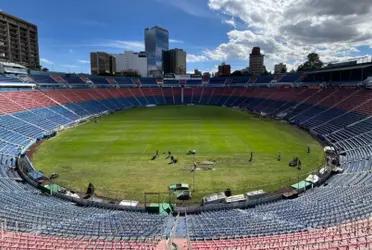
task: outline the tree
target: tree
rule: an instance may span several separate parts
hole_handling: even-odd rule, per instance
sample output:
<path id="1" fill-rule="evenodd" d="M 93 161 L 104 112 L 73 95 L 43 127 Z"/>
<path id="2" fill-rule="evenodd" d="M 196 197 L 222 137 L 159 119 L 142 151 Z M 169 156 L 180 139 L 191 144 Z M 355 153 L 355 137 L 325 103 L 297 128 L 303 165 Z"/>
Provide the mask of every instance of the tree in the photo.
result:
<path id="1" fill-rule="evenodd" d="M 298 67 L 297 71 L 306 71 L 317 70 L 322 68 L 324 64 L 320 59 L 318 54 L 316 53 L 309 53 L 307 57 L 307 61 L 303 64 Z"/>
<path id="2" fill-rule="evenodd" d="M 280 73 L 285 74 L 283 73 L 287 73 L 287 67 L 285 64 L 283 68 L 282 68 Z"/>
<path id="3" fill-rule="evenodd" d="M 272 72 L 271 71 L 267 71 L 266 67 L 264 65 L 264 72 L 260 75 L 269 76 L 267 75 L 272 75 Z"/>
<path id="4" fill-rule="evenodd" d="M 232 76 L 242 76 L 243 75 L 241 71 L 239 70 L 234 71 L 231 75 Z"/>

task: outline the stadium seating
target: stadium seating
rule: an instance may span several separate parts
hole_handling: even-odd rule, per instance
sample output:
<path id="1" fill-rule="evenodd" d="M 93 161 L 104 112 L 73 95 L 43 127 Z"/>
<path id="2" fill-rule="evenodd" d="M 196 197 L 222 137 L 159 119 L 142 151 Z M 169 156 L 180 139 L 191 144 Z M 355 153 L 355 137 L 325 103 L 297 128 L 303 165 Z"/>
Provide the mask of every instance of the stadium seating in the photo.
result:
<path id="1" fill-rule="evenodd" d="M 226 78 L 224 77 L 213 77 L 215 78 L 211 78 L 209 82 L 210 85 L 219 85 L 224 86 L 225 84 Z"/>
<path id="2" fill-rule="evenodd" d="M 247 83 L 249 78 L 236 78 L 227 82 L 226 78 L 213 78 L 206 87 L 199 81 L 187 81 L 185 89 L 171 83 L 159 88 L 154 79 L 140 79 L 142 87 L 135 86 L 132 79 L 123 77 L 107 78 L 87 76 L 97 86 L 93 88 L 77 75 L 44 75 L 30 75 L 36 83 L 86 84 L 86 87 L 77 88 L 1 89 L 0 96 L 0 217 L 1 230 L 0 247 L 7 249 L 27 248 L 38 249 L 67 249 L 73 246 L 79 249 L 93 248 L 106 249 L 157 249 L 160 240 L 169 237 L 174 227 L 181 238 L 189 238 L 192 249 L 219 249 L 228 248 L 269 249 L 340 249 L 345 248 L 372 249 L 372 202 L 372 90 L 359 87 L 343 88 L 334 87 L 324 88 L 313 88 L 297 87 L 293 88 L 241 87 L 239 83 Z M 258 205 L 252 208 L 212 210 L 177 218 L 141 212 L 99 208 L 95 206 L 82 207 L 55 197 L 42 194 L 32 186 L 19 181 L 19 176 L 14 169 L 15 159 L 34 142 L 63 128 L 95 115 L 149 104 L 197 104 L 236 107 L 276 118 L 283 118 L 310 131 L 314 135 L 321 138 L 339 152 L 343 173 L 332 176 L 326 184 L 312 189 L 292 200 L 282 200 Z M 277 80 L 283 82 L 297 81 L 302 77 L 294 73 Z M 257 82 L 273 81 L 271 77 L 260 77 Z M 101 88 L 97 85 L 106 85 Z"/>
<path id="3" fill-rule="evenodd" d="M 299 73 L 288 73 L 290 74 L 286 74 L 281 77 L 276 81 L 281 82 L 293 83 L 299 81 L 301 77 L 301 74 Z"/>
<path id="4" fill-rule="evenodd" d="M 202 84 L 202 80 L 200 79 L 190 79 L 186 81 L 186 85 L 189 86 L 197 86 Z"/>
<path id="5" fill-rule="evenodd" d="M 240 249 L 244 248 L 249 249 L 322 249 L 368 249 L 372 247 L 372 242 L 370 237 L 372 228 L 371 221 L 367 219 L 325 229 L 309 230 L 309 231 L 287 234 L 268 236 L 262 236 L 231 239 L 207 240 L 203 241 L 199 240 L 192 243 L 192 249 L 233 249 L 237 248 Z"/>
<path id="6" fill-rule="evenodd" d="M 8 76 L 0 75 L 0 83 L 18 83 L 23 82 L 18 79 L 17 78 Z"/>
<path id="7" fill-rule="evenodd" d="M 82 85 L 86 84 L 86 80 L 85 82 L 82 77 L 78 75 L 74 74 L 66 74 L 65 73 L 64 78 L 69 84 L 84 84 Z"/>
<path id="8" fill-rule="evenodd" d="M 141 81 L 142 86 L 146 87 L 147 86 L 151 86 L 153 87 L 158 85 L 156 81 L 156 79 L 152 78 L 141 78 L 140 83 Z"/>
<path id="9" fill-rule="evenodd" d="M 266 76 L 260 76 L 256 79 L 255 83 L 270 83 L 273 79 L 274 78 L 270 75 Z"/>

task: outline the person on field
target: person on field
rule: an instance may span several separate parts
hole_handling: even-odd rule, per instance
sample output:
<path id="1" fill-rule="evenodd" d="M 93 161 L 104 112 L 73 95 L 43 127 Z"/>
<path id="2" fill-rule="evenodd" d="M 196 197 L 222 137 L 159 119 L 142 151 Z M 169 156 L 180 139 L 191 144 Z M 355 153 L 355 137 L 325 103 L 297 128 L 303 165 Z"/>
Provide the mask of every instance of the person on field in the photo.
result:
<path id="1" fill-rule="evenodd" d="M 297 166 L 298 170 L 301 170 L 302 166 L 301 160 L 298 160 Z"/>
<path id="2" fill-rule="evenodd" d="M 153 156 L 151 160 L 156 160 L 154 159 L 158 158 L 159 154 L 159 151 L 157 150 L 155 154 Z"/>
<path id="3" fill-rule="evenodd" d="M 253 152 L 251 152 L 249 162 L 252 162 L 253 160 Z"/>

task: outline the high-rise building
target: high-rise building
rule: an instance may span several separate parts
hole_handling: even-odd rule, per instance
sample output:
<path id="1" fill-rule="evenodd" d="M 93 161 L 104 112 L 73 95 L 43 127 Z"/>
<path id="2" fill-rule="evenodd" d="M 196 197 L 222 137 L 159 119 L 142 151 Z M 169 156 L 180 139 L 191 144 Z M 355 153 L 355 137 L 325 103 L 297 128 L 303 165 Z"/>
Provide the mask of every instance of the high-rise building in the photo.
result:
<path id="1" fill-rule="evenodd" d="M 250 55 L 250 60 L 249 65 L 250 73 L 255 76 L 263 74 L 265 70 L 264 61 L 264 55 L 262 55 L 259 47 L 254 47 Z"/>
<path id="2" fill-rule="evenodd" d="M 274 67 L 274 71 L 276 75 L 277 74 L 286 73 L 287 72 L 287 68 L 286 64 L 282 63 L 278 63 L 280 64 L 276 64 Z"/>
<path id="3" fill-rule="evenodd" d="M 27 67 L 31 69 L 39 69 L 40 67 L 39 57 L 38 38 L 38 33 L 37 26 L 33 24 L 27 22 L 19 18 L 10 15 L 4 12 L 0 11 L 0 61 L 4 61 L 9 62 L 20 64 Z"/>
<path id="4" fill-rule="evenodd" d="M 192 75 L 197 76 L 202 76 L 203 75 L 201 71 L 197 69 L 194 69 L 194 74 Z"/>
<path id="5" fill-rule="evenodd" d="M 147 56 L 148 68 L 148 72 L 150 76 L 162 76 L 163 72 L 163 67 L 162 63 L 163 61 L 162 59 L 163 51 L 167 51 L 169 48 L 169 33 L 167 30 L 157 26 L 153 26 L 155 27 L 145 29 L 145 49 Z"/>
<path id="6" fill-rule="evenodd" d="M 165 74 L 174 73 L 172 74 L 181 75 L 185 75 L 186 73 L 186 53 L 185 51 L 181 49 L 175 48 L 176 49 L 166 50 L 168 51 L 163 51 L 163 69 Z"/>
<path id="7" fill-rule="evenodd" d="M 119 73 L 127 73 L 134 72 L 141 76 L 142 77 L 147 77 L 148 72 L 147 65 L 147 56 L 145 52 L 138 52 L 126 51 L 122 54 L 113 54 L 113 55 L 116 59 L 116 72 Z"/>
<path id="8" fill-rule="evenodd" d="M 231 73 L 231 65 L 223 63 L 222 64 L 218 66 L 218 70 L 217 75 L 220 76 L 229 76 Z"/>
<path id="9" fill-rule="evenodd" d="M 103 52 L 91 52 L 90 54 L 91 74 L 96 75 L 114 75 L 116 71 L 116 62 L 115 57 L 107 53 Z"/>

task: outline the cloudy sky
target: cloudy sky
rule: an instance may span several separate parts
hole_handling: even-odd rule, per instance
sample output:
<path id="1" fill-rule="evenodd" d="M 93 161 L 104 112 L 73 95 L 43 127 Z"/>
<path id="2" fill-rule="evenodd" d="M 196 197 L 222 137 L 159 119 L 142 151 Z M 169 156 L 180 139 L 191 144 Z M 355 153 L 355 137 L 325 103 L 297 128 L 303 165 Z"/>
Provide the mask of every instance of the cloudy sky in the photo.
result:
<path id="1" fill-rule="evenodd" d="M 212 71 L 223 61 L 232 65 L 233 69 L 240 69 L 247 66 L 250 51 L 253 46 L 260 46 L 265 54 L 265 64 L 270 71 L 275 63 L 284 62 L 291 68 L 304 61 L 307 54 L 314 51 L 319 53 L 323 62 L 338 61 L 372 54 L 372 0 L 203 0 L 65 0 L 61 1 L 39 0 L 0 0 L 0 9 L 11 14 L 22 18 L 38 25 L 41 61 L 42 65 L 52 70 L 71 72 L 89 72 L 89 52 L 99 50 L 116 53 L 126 50 L 144 50 L 143 31 L 145 27 L 159 25 L 170 30 L 170 46 L 185 49 L 188 54 L 188 71 L 196 68 L 206 71 Z"/>

